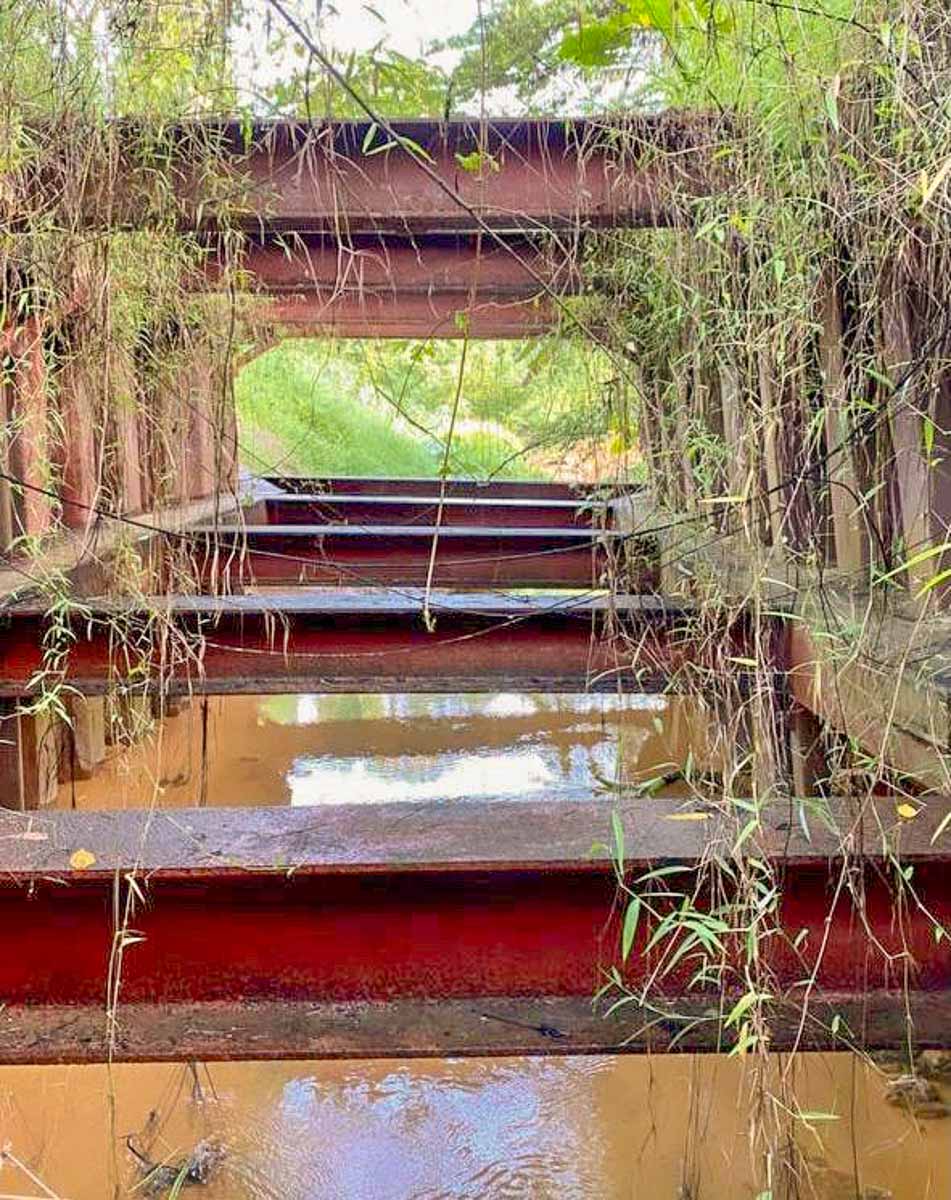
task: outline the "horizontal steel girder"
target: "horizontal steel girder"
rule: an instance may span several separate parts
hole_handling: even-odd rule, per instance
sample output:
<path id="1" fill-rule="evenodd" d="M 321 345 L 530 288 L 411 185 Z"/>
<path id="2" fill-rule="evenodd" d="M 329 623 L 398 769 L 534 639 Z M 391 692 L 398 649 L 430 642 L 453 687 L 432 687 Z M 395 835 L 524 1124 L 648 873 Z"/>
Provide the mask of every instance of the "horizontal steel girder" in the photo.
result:
<path id="1" fill-rule="evenodd" d="M 431 496 L 411 496 L 309 495 L 269 496 L 255 503 L 244 515 L 248 523 L 275 525 L 351 524 L 361 526 L 418 525 L 433 526 L 439 517 L 440 526 L 485 526 L 507 528 L 562 528 L 573 525 L 598 529 L 606 520 L 606 504 L 567 500 L 486 499 L 471 497 L 447 497 L 440 501 L 437 481 Z"/>
<path id="2" fill-rule="evenodd" d="M 548 299 L 535 291 L 485 300 L 464 291 L 381 292 L 349 293 L 326 297 L 304 295 L 278 296 L 253 301 L 251 313 L 256 320 L 288 336 L 314 337 L 333 336 L 349 338 L 444 339 L 474 338 L 489 340 L 518 339 L 543 335 L 558 325 L 559 309 Z"/>
<path id="3" fill-rule="evenodd" d="M 630 537 L 574 527 L 536 529 L 416 525 L 304 525 L 290 524 L 190 530 L 176 540 L 191 545 L 202 579 L 217 592 L 239 583 L 264 585 L 296 583 L 344 586 L 391 586 L 398 585 L 447 587 L 588 588 L 607 587 L 612 564 L 621 562 Z M 646 562 L 641 573 L 645 591 L 649 576 Z"/>
<path id="4" fill-rule="evenodd" d="M 620 962 L 620 898 L 611 851 L 616 813 L 624 830 L 628 884 L 662 863 L 687 869 L 665 878 L 663 889 L 692 894 L 699 912 L 708 907 L 711 877 L 694 869 L 718 845 L 728 857 L 746 816 L 691 802 L 653 798 L 539 800 L 336 806 L 301 809 L 207 809 L 146 812 L 0 814 L 0 1061 L 89 1061 L 106 1056 L 106 998 L 119 992 L 114 1057 L 131 1059 L 516 1053 L 562 1053 L 727 1048 L 737 1035 L 712 1020 L 746 990 L 743 931 L 724 937 L 722 982 L 706 989 L 689 986 L 698 962 L 689 956 L 656 977 L 647 1010 L 633 1002 L 605 1022 L 590 1000 L 615 966 L 634 995 L 664 963 L 661 949 L 647 949 L 658 919 L 680 901 L 660 896 L 644 911 L 628 962 Z M 780 901 L 758 950 L 770 975 L 772 1048 L 896 1044 L 907 1034 L 908 1006 L 920 1044 L 948 1044 L 951 943 L 934 932 L 951 924 L 948 851 L 930 844 L 949 804 L 937 799 L 910 825 L 895 816 L 895 800 L 883 796 L 858 826 L 850 802 L 834 802 L 805 837 L 786 800 L 766 808 L 743 853 L 779 867 Z M 915 902 L 898 901 L 891 855 L 914 871 Z M 120 979 L 115 976 L 116 917 L 129 903 Z M 69 862 L 77 847 L 93 858 L 82 871 Z M 705 819 L 679 822 L 685 805 Z"/>
<path id="5" fill-rule="evenodd" d="M 430 497 L 440 488 L 440 480 L 432 478 L 404 478 L 361 476 L 264 476 L 258 482 L 268 487 L 297 494 L 364 496 L 377 496 L 385 498 Z M 445 496 L 452 498 L 470 497 L 488 500 L 556 500 L 580 503 L 611 490 L 610 485 L 540 480 L 482 480 L 449 478 L 445 482 Z"/>
<path id="6" fill-rule="evenodd" d="M 438 294 L 469 296 L 480 302 L 530 299 L 549 289 L 562 296 L 580 291 L 580 276 L 573 247 L 515 237 L 501 243 L 484 237 L 429 235 L 423 238 L 404 238 L 367 235 L 352 237 L 290 233 L 265 239 L 250 239 L 240 247 L 232 264 L 221 247 L 211 246 L 203 263 L 200 284 L 219 288 L 231 272 L 235 283 L 272 296 L 304 294 L 329 302 L 340 296 Z"/>
<path id="7" fill-rule="evenodd" d="M 246 126 L 237 122 L 218 126 L 223 161 L 233 169 L 228 226 L 242 225 L 252 234 L 268 231 L 329 232 L 336 236 L 384 231 L 413 236 L 438 232 L 473 232 L 483 229 L 534 234 L 546 230 L 573 231 L 590 227 L 669 225 L 681 218 L 692 200 L 715 190 L 708 152 L 719 141 L 715 120 L 668 113 L 619 120 L 609 127 L 605 121 L 492 120 L 483 128 L 479 122 L 397 121 L 398 142 L 363 122 L 316 123 L 277 121 L 256 126 L 248 143 Z M 214 202 L 203 199 L 203 183 L 183 162 L 180 191 L 185 217 L 208 224 Z M 213 125 L 194 126 L 198 137 L 214 136 Z"/>
<path id="8" fill-rule="evenodd" d="M 561 594 L 521 596 L 487 593 L 432 593 L 428 608 L 432 629 L 427 628 L 423 593 L 414 589 L 332 589 L 320 591 L 222 597 L 158 597 L 136 604 L 85 599 L 68 619 L 69 642 L 63 665 L 65 682 L 86 694 L 97 694 L 120 682 L 134 688 L 156 688 L 160 678 L 171 691 L 208 693 L 472 691 L 527 690 L 573 692 L 592 690 L 652 691 L 666 688 L 679 668 L 702 666 L 715 649 L 707 642 L 699 650 L 691 634 L 689 610 L 648 597 L 626 597 L 615 602 Z M 22 604 L 0 613 L 0 695 L 23 696 L 42 667 L 50 620 L 41 605 Z M 738 624 L 719 648 L 724 653 L 742 653 L 744 633 Z"/>

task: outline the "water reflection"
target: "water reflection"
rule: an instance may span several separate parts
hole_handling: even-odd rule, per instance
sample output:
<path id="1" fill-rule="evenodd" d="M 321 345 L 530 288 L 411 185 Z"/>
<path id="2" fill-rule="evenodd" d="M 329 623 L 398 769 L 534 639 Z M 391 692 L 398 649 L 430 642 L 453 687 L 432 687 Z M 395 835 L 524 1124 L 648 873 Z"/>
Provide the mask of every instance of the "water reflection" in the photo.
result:
<path id="1" fill-rule="evenodd" d="M 58 806 L 84 808 L 200 805 L 317 805 L 326 803 L 477 798 L 559 797 L 612 791 L 622 782 L 640 781 L 673 772 L 691 756 L 702 764 L 707 730 L 692 705 L 674 697 L 502 693 L 441 695 L 296 695 L 265 697 L 226 697 L 194 702 L 185 712 L 164 722 L 148 739 L 130 748 L 113 747 L 108 760 L 93 779 L 62 785 L 57 798 Z M 685 792 L 683 784 L 666 790 Z"/>
<path id="2" fill-rule="evenodd" d="M 298 724 L 319 722 L 332 729 L 335 722 L 350 719 L 350 701 L 377 701 L 375 716 L 362 715 L 365 726 L 363 743 L 358 754 L 341 754 L 338 740 L 319 754 L 305 753 L 296 758 L 288 774 L 292 805 L 308 805 L 347 800 L 371 803 L 411 800 L 513 798 L 543 794 L 552 800 L 585 789 L 593 791 L 619 781 L 619 752 L 624 736 L 643 741 L 646 730 L 643 713 L 665 711 L 665 700 L 656 697 L 550 696 L 507 693 L 493 695 L 414 695 L 359 697 L 303 697 L 297 706 Z"/>
<path id="3" fill-rule="evenodd" d="M 183 1194 L 224 1200 L 586 1200 L 754 1200 L 747 1125 L 758 1083 L 778 1087 L 778 1062 L 764 1081 L 754 1081 L 753 1066 L 734 1059 L 671 1057 L 654 1058 L 564 1058 L 394 1062 L 213 1064 L 206 1068 L 160 1065 L 72 1068 L 6 1068 L 0 1071 L 0 1125 L 3 1141 L 42 1187 L 9 1162 L 0 1169 L 0 1194 L 87 1200 L 144 1195 L 140 1174 L 126 1148 L 125 1134 L 135 1131 L 155 1161 L 180 1162 L 199 1141 L 223 1147 L 222 1163 L 207 1184 Z M 794 1076 L 800 1110 L 826 1113 L 831 1119 L 797 1131 L 815 1166 L 814 1186 L 803 1184 L 802 1200 L 852 1200 L 877 1188 L 899 1200 L 942 1200 L 951 1194 L 951 1122 L 915 1123 L 885 1102 L 883 1082 L 874 1070 L 843 1055 L 802 1055 Z"/>

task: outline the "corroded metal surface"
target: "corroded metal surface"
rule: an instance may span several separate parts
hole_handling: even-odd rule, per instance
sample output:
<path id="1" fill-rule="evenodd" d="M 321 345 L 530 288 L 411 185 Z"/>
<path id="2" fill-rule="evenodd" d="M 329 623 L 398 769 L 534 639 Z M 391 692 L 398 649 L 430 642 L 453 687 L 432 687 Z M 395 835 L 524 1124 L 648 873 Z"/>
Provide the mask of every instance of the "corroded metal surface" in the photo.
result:
<path id="1" fill-rule="evenodd" d="M 602 597 L 590 601 L 576 596 L 434 596 L 430 611 L 435 628 L 427 628 L 422 593 L 381 591 L 377 599 L 360 589 L 342 593 L 335 591 L 235 597 L 157 598 L 140 606 L 88 600 L 69 620 L 74 634 L 65 665 L 65 680 L 85 693 L 103 692 L 116 679 L 164 678 L 172 691 L 230 692 L 512 690 L 655 690 L 665 687 L 680 666 L 700 663 L 685 609 L 638 597 L 616 607 Z M 0 695 L 23 695 L 43 663 L 43 640 L 49 621 L 40 605 L 18 605 L 0 614 Z M 744 642 L 739 625 L 733 635 L 738 653 Z M 122 655 L 115 654 L 116 638 L 122 643 Z M 168 637 L 170 627 L 182 636 Z"/>
<path id="2" fill-rule="evenodd" d="M 544 335 L 557 326 L 560 311 L 548 297 L 473 300 L 464 294 L 439 292 L 397 293 L 383 291 L 363 294 L 349 293 L 327 298 L 306 294 L 284 295 L 260 299 L 253 310 L 260 322 L 275 326 L 283 336 L 420 339 L 519 339 Z"/>
<path id="3" fill-rule="evenodd" d="M 303 494 L 262 499 L 246 516 L 250 524 L 260 522 L 273 525 L 350 524 L 362 526 L 433 526 L 438 518 L 442 527 L 461 526 L 483 526 L 513 528 L 563 528 L 567 526 L 598 527 L 606 517 L 605 504 L 587 504 L 580 500 L 461 497 L 451 496 L 439 501 L 438 484 L 434 484 L 431 495 L 417 497 L 340 495 L 324 496 Z"/>
<path id="4" fill-rule="evenodd" d="M 190 531 L 187 536 L 200 559 L 204 574 L 211 580 L 241 580 L 247 583 L 301 583 L 325 585 L 425 585 L 429 579 L 435 587 L 561 587 L 580 588 L 602 586 L 608 569 L 613 538 L 621 546 L 615 535 L 574 527 L 541 529 L 411 525 L 273 525 L 246 526 L 239 531 L 226 527 Z"/>
<path id="5" fill-rule="evenodd" d="M 400 478 L 365 476 L 283 476 L 264 476 L 259 482 L 282 491 L 304 494 L 379 496 L 431 496 L 438 482 L 431 478 Z M 577 502 L 584 499 L 591 493 L 600 493 L 603 488 L 581 483 L 538 480 L 486 480 L 450 478 L 445 481 L 445 495 L 451 497 L 475 497 L 489 499 L 557 499 Z"/>
<path id="6" fill-rule="evenodd" d="M 214 1002 L 173 1005 L 153 1003 L 121 1005 L 114 1026 L 100 1006 L 6 1006 L 0 1013 L 0 1062 L 5 1065 L 113 1061 L 199 1061 L 334 1058 L 379 1059 L 513 1055 L 564 1055 L 726 1051 L 731 1043 L 708 1018 L 708 1005 L 693 998 L 673 998 L 669 1007 L 684 1018 L 676 1023 L 630 1005 L 609 1014 L 586 998 L 476 996 L 465 1000 L 316 1003 L 308 1002 Z M 947 1047 L 951 1038 L 951 997 L 914 991 L 899 1000 L 894 993 L 828 994 L 811 1000 L 805 1020 L 793 1002 L 770 1014 L 773 1050 L 800 1049 L 894 1048 L 906 1039 L 906 1015 L 914 1023 L 916 1047 Z"/>
<path id="7" fill-rule="evenodd" d="M 425 151 L 425 163 L 403 145 L 388 144 L 388 135 L 365 122 L 314 123 L 282 121 L 256 125 L 249 146 L 245 124 L 221 124 L 223 148 L 233 147 L 236 189 L 245 183 L 247 196 L 234 200 L 228 214 L 232 227 L 243 219 L 249 230 L 373 233 L 383 230 L 406 236 L 448 232 L 474 232 L 486 226 L 503 233 L 610 226 L 666 226 L 681 214 L 680 198 L 708 194 L 712 189 L 707 148 L 715 143 L 714 123 L 708 118 L 668 113 L 620 119 L 612 125 L 581 120 L 397 121 L 392 128 Z M 482 153 L 486 168 L 469 171 L 460 168 L 459 157 Z M 205 138 L 214 127 L 202 125 Z"/>
<path id="8" fill-rule="evenodd" d="M 502 244 L 475 236 L 430 235 L 422 239 L 366 233 L 342 240 L 334 236 L 294 233 L 277 240 L 251 236 L 246 240 L 234 262 L 242 280 L 251 283 L 255 289 L 273 295 L 311 294 L 332 304 L 335 298 L 417 294 L 455 296 L 464 308 L 469 298 L 508 301 L 537 297 L 546 285 L 561 294 L 576 292 L 581 285 L 577 257 L 539 240 L 512 236 Z M 229 257 L 218 245 L 212 245 L 202 264 L 203 282 L 213 286 L 222 282 Z"/>

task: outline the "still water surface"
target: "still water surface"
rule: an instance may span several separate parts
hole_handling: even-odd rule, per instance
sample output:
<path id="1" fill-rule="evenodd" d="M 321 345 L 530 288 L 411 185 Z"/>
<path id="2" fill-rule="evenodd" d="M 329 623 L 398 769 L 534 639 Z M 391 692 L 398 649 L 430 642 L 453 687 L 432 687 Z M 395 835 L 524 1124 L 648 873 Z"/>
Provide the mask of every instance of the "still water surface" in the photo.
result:
<path id="1" fill-rule="evenodd" d="M 194 1200 L 674 1200 L 752 1200 L 746 1115 L 751 1109 L 751 1074 L 739 1060 L 674 1056 L 659 1058 L 560 1058 L 392 1062 L 215 1064 L 197 1069 L 197 1086 L 187 1067 L 159 1065 L 104 1067 L 5 1068 L 0 1073 L 0 1139 L 35 1178 L 9 1163 L 0 1170 L 0 1195 L 83 1200 L 146 1194 L 123 1138 L 137 1130 L 154 1158 L 178 1163 L 204 1138 L 222 1148 L 223 1158 L 208 1183 L 184 1190 Z M 802 1109 L 833 1117 L 799 1133 L 812 1157 L 826 1160 L 801 1198 L 856 1200 L 852 1155 L 858 1163 L 861 1189 L 888 1189 L 896 1200 L 946 1200 L 951 1194 L 951 1122 L 915 1122 L 885 1102 L 878 1073 L 842 1055 L 802 1056 L 795 1088 Z"/>
<path id="2" fill-rule="evenodd" d="M 692 750 L 697 761 L 702 761 L 706 727 L 680 700 L 646 696 L 503 694 L 488 695 L 316 695 L 214 698 L 195 702 L 139 744 L 123 751 L 114 747 L 95 779 L 62 785 L 56 805 L 81 808 L 216 805 L 317 805 L 326 803 L 479 798 L 561 797 L 610 791 L 620 779 L 642 780 L 672 772 Z"/>

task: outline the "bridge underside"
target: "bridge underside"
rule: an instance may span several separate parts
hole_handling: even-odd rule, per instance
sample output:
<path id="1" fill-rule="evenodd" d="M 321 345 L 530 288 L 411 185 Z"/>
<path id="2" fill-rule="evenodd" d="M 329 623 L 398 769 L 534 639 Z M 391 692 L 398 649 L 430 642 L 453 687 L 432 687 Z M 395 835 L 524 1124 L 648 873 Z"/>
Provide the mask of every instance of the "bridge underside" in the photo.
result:
<path id="1" fill-rule="evenodd" d="M 29 811 L 0 813 L 0 995 L 0 1062 L 587 1053 L 729 1049 L 736 1036 L 715 1015 L 743 992 L 743 938 L 727 939 L 717 989 L 690 987 L 694 955 L 666 969 L 663 949 L 647 947 L 671 900 L 662 898 L 622 964 L 616 842 L 620 818 L 629 880 L 660 866 L 678 866 L 701 909 L 724 884 L 704 862 L 711 846 L 729 848 L 738 836 L 730 806 L 618 794 L 603 793 L 385 804 L 338 803 L 310 808 L 237 808 L 218 795 L 212 808 L 111 812 Z M 616 534 L 609 495 L 561 484 L 448 481 L 442 504 L 431 480 L 275 479 L 257 482 L 242 513 L 170 538 L 143 537 L 143 555 L 189 555 L 197 587 L 233 583 L 239 594 L 158 596 L 140 603 L 90 598 L 56 627 L 70 645 L 60 679 L 90 697 L 187 693 L 331 692 L 670 691 L 752 654 L 743 620 L 698 640 L 694 612 L 651 595 L 600 591 L 605 563 L 625 567 L 637 587 L 651 579 L 656 546 Z M 886 796 L 857 832 L 849 801 L 836 801 L 809 827 L 791 818 L 788 800 L 769 807 L 741 852 L 772 864 L 782 880 L 782 900 L 765 951 L 771 976 L 770 1027 L 773 1048 L 893 1045 L 903 1036 L 910 1011 L 920 1044 L 943 1044 L 951 1008 L 951 942 L 933 935 L 951 916 L 946 858 L 930 844 L 941 814 L 937 805 L 905 828 Z M 0 640 L 0 691 L 9 707 L 40 679 L 54 625 L 40 607 L 24 602 L 6 608 Z M 434 567 L 467 562 L 466 591 L 418 587 L 419 546 L 432 547 L 436 532 L 451 556 Z M 513 554 L 518 562 L 565 560 L 545 592 L 504 590 L 519 576 L 498 573 Z M 343 543 L 359 549 L 362 586 L 311 586 L 315 567 L 340 569 Z M 887 856 L 913 865 L 917 903 L 896 917 Z M 261 568 L 271 555 L 294 564 L 293 580 Z M 622 972 L 601 1003 L 592 999 L 617 968 Z M 394 586 L 394 563 L 417 583 Z M 646 1007 L 636 997 L 656 974 Z"/>
<path id="2" fill-rule="evenodd" d="M 188 166 L 188 131 L 183 131 L 180 193 L 183 224 L 196 223 L 205 235 L 206 258 L 192 286 L 219 288 L 228 283 L 257 295 L 251 318 L 278 335 L 416 338 L 519 338 L 546 333 L 565 319 L 564 301 L 584 291 L 580 252 L 586 230 L 622 226 L 665 226 L 683 220 L 691 202 L 715 186 L 706 153 L 711 131 L 710 121 L 663 115 L 606 124 L 586 121 L 491 121 L 484 127 L 468 122 L 400 122 L 394 128 L 395 138 L 360 121 L 319 127 L 288 122 L 257 126 L 248 143 L 247 130 L 227 124 L 217 129 L 215 142 L 236 197 L 227 225 L 246 234 L 242 247 L 218 235 L 213 205 L 198 207 L 199 188 Z"/>
<path id="3" fill-rule="evenodd" d="M 277 479 L 261 483 L 233 519 L 142 538 L 141 559 L 157 594 L 134 603 L 85 594 L 67 613 L 18 602 L 0 611 L 0 804 L 0 856 L 0 1062 L 727 1050 L 737 1035 L 721 1018 L 745 991 L 743 931 L 727 929 L 716 986 L 690 987 L 697 962 L 649 945 L 672 897 L 660 897 L 622 962 L 620 883 L 663 866 L 683 871 L 701 911 L 729 885 L 712 876 L 711 847 L 726 865 L 752 855 L 775 872 L 783 892 L 762 949 L 772 979 L 769 1012 L 772 1048 L 898 1045 L 910 1030 L 920 1044 L 947 1045 L 951 1020 L 951 887 L 946 854 L 933 844 L 947 803 L 939 800 L 903 824 L 892 797 L 879 797 L 860 823 L 848 800 L 829 801 L 809 828 L 798 821 L 793 800 L 757 812 L 739 845 L 732 807 L 598 792 L 566 799 L 494 800 L 280 809 L 220 808 L 146 812 L 44 812 L 37 786 L 38 715 L 15 710 L 53 675 L 70 696 L 148 698 L 190 693 L 480 691 L 663 692 L 757 656 L 744 618 L 697 638 L 696 614 L 654 598 L 658 547 L 616 530 L 607 488 L 448 481 L 440 498 L 433 481 Z M 366 125 L 265 127 L 181 129 L 181 222 L 207 251 L 192 287 L 241 288 L 267 336 L 519 337 L 544 333 L 586 284 L 577 269 L 579 243 L 589 228 L 677 225 L 714 185 L 704 161 L 705 127 L 665 117 L 635 121 L 623 133 L 586 122 L 491 123 L 486 139 L 471 125 L 403 124 L 393 145 Z M 236 259 L 222 249 L 223 215 L 207 207 L 189 166 L 212 135 L 231 157 L 235 200 L 227 223 L 245 236 Z M 87 471 L 89 488 L 63 500 L 82 529 L 96 477 Z M 893 866 L 912 867 L 915 903 L 897 902 Z M 136 163 L 127 171 L 130 223 L 142 210 Z M 620 831 L 628 851 L 622 868 L 614 858 Z M 611 996 L 591 1002 L 616 969 Z"/>

